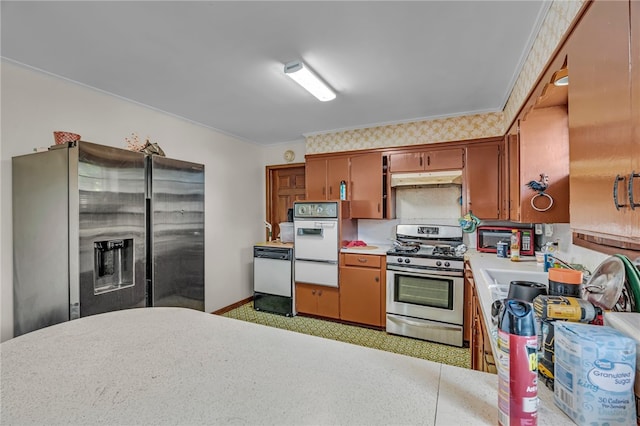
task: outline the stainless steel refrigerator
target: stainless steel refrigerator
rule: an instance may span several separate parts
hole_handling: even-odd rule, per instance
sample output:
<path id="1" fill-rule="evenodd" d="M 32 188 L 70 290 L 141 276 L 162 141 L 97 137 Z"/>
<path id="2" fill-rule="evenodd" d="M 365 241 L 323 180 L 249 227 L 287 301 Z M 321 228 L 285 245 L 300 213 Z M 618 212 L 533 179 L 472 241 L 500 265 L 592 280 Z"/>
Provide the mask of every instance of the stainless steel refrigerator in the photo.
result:
<path id="1" fill-rule="evenodd" d="M 14 313 L 14 336 L 20 335 L 47 326 L 81 317 L 122 309 L 155 306 L 173 306 L 204 310 L 204 165 L 155 156 L 82 141 L 56 146 L 47 151 L 12 158 L 13 205 Z"/>

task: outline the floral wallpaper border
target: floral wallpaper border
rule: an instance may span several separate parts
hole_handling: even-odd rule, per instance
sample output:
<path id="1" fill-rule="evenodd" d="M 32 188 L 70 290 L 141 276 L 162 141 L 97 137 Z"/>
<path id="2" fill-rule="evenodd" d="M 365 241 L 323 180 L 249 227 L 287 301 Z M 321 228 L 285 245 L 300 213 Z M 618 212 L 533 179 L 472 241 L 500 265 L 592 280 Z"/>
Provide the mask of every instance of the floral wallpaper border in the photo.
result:
<path id="1" fill-rule="evenodd" d="M 512 121 L 554 50 L 564 35 L 585 0 L 554 0 L 549 9 L 510 96 L 502 112 L 462 116 L 395 124 L 323 134 L 310 135 L 305 138 L 306 154 L 312 154 L 422 144 L 500 136 L 505 133 L 506 124 Z"/>

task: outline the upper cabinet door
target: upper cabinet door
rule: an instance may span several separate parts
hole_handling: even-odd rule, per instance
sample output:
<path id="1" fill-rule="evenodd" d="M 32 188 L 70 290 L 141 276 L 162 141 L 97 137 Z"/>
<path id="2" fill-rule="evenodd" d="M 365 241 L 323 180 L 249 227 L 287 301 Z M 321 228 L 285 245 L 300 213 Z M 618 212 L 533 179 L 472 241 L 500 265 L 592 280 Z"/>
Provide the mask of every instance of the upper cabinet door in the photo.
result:
<path id="1" fill-rule="evenodd" d="M 340 196 L 339 189 L 341 181 L 349 182 L 349 156 L 342 156 L 334 158 L 307 158 L 305 166 L 306 195 L 306 199 L 311 201 L 320 200 L 339 200 Z M 349 193 L 346 198 L 349 199 Z"/>
<path id="2" fill-rule="evenodd" d="M 427 151 L 420 151 L 401 153 L 393 153 L 389 155 L 389 169 L 391 173 L 416 172 L 427 171 L 450 170 L 462 169 L 464 164 L 463 160 L 464 154 L 464 149 L 460 148 L 455 148 L 451 149 L 442 149 Z"/>
<path id="3" fill-rule="evenodd" d="M 520 221 L 520 190 L 519 186 L 520 178 L 520 162 L 519 139 L 519 135 L 517 132 L 508 135 L 505 146 L 506 152 L 506 167 L 505 174 L 507 181 L 506 189 L 505 190 L 508 203 L 508 219 L 516 222 Z"/>
<path id="4" fill-rule="evenodd" d="M 630 2 L 598 0 L 592 3 L 579 23 L 569 41 L 568 67 L 569 71 L 569 117 L 571 161 L 570 165 L 571 225 L 576 232 L 619 240 L 636 241 L 640 233 L 638 225 L 639 208 L 633 210 L 629 207 L 628 190 L 629 180 L 638 156 L 637 146 L 639 138 L 632 138 L 632 118 L 631 95 L 633 87 L 637 96 L 639 58 L 637 43 L 638 35 L 631 32 Z M 634 20 L 638 21 L 638 3 L 632 0 L 631 5 L 634 11 Z M 632 69 L 635 79 L 632 84 L 629 63 L 633 59 Z M 635 110 L 636 131 L 639 110 Z M 634 57 L 630 58 L 630 47 L 634 49 Z M 634 31 L 638 31 L 637 21 L 634 25 Z M 635 39 L 630 46 L 632 33 Z"/>
<path id="5" fill-rule="evenodd" d="M 319 159 L 307 158 L 305 165 L 305 184 L 306 200 L 327 200 L 327 186 L 326 158 Z"/>
<path id="6" fill-rule="evenodd" d="M 487 220 L 491 219 L 495 220 L 500 219 L 500 142 L 491 144 L 474 146 L 467 147 L 467 158 L 465 170 L 465 175 L 467 210 L 472 211 L 474 215 L 481 219 Z"/>
<path id="7" fill-rule="evenodd" d="M 350 198 L 351 202 L 351 216 L 354 218 L 361 218 L 380 219 L 384 218 L 383 179 L 383 173 L 382 154 L 378 152 L 351 156 L 351 182 L 350 186 L 351 194 Z"/>
<path id="8" fill-rule="evenodd" d="M 462 169 L 464 164 L 463 157 L 464 159 L 464 150 L 461 148 L 457 148 L 453 149 L 448 149 L 429 151 L 424 154 L 425 170 L 428 171 Z"/>
<path id="9" fill-rule="evenodd" d="M 393 153 L 389 155 L 389 168 L 390 172 L 398 172 L 400 173 L 405 172 L 424 171 L 424 160 L 422 152 L 410 152 L 408 153 Z"/>
<path id="10" fill-rule="evenodd" d="M 346 185 L 349 181 L 349 156 L 343 156 L 341 157 L 327 159 L 327 170 L 326 174 L 327 178 L 327 200 L 340 200 L 340 184 L 343 180 Z M 346 199 L 350 200 L 350 195 L 347 192 Z"/>
<path id="11" fill-rule="evenodd" d="M 517 198 L 519 206 L 519 214 L 518 221 L 526 223 L 569 223 L 569 139 L 567 119 L 567 105 L 560 105 L 551 107 L 535 108 L 520 122 L 518 153 L 518 180 L 509 183 L 517 186 L 512 193 Z M 542 192 L 532 189 L 532 182 L 539 182 L 546 180 L 547 188 Z"/>

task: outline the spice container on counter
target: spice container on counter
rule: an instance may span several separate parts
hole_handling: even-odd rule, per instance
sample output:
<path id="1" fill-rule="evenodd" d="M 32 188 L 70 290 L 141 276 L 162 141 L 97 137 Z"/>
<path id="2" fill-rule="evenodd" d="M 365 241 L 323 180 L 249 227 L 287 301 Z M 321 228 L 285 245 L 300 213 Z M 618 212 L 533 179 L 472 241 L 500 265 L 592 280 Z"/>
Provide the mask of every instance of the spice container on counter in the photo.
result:
<path id="1" fill-rule="evenodd" d="M 505 242 L 501 241 L 500 241 L 496 244 L 497 250 L 496 248 L 497 257 L 502 258 L 507 258 L 508 256 L 508 248 L 509 244 Z"/>
<path id="2" fill-rule="evenodd" d="M 512 231 L 510 243 L 510 257 L 511 261 L 519 261 L 520 259 L 520 245 L 519 234 L 517 229 L 513 229 Z"/>

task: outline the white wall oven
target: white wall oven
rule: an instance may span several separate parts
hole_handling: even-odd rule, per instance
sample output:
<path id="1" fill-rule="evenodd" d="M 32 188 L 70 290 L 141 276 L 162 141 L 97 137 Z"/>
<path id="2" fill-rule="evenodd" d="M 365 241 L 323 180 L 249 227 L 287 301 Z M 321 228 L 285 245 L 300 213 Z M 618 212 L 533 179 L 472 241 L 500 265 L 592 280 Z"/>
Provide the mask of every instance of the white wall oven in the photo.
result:
<path id="1" fill-rule="evenodd" d="M 294 225 L 295 281 L 305 283 L 338 287 L 339 222 L 338 218 L 339 214 L 337 202 L 310 203 L 306 202 L 295 202 L 294 207 Z"/>
<path id="2" fill-rule="evenodd" d="M 459 227 L 440 225 L 397 225 L 395 246 L 387 254 L 387 309 L 386 332 L 461 347 L 463 343 L 463 319 L 464 297 L 463 262 L 462 255 L 466 249 L 462 242 L 462 232 Z"/>

